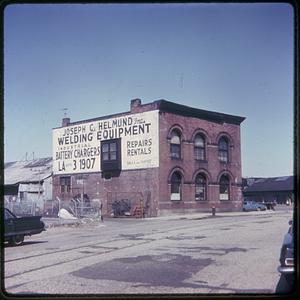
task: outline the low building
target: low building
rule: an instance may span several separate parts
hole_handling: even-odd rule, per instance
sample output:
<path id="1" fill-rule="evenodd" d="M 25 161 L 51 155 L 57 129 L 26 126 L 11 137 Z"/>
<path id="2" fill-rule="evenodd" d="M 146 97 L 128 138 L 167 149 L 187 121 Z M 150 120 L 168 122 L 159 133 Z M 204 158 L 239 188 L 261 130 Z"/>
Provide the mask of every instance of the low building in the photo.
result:
<path id="1" fill-rule="evenodd" d="M 244 199 L 252 201 L 261 202 L 272 202 L 276 201 L 278 205 L 279 204 L 290 204 L 294 202 L 294 184 L 295 176 L 281 176 L 283 177 L 259 178 L 250 178 L 244 179 L 244 183 L 243 193 Z"/>
<path id="2" fill-rule="evenodd" d="M 213 207 L 220 211 L 241 211 L 242 197 L 240 124 L 246 118 L 193 108 L 164 100 L 159 100 L 143 105 L 140 99 L 131 100 L 130 111 L 87 120 L 71 122 L 69 118 L 64 118 L 61 127 L 53 128 L 53 197 L 61 200 L 62 206 L 66 205 L 76 198 L 89 202 L 101 202 L 103 215 L 113 215 L 117 203 L 128 208 L 130 214 L 140 213 L 149 216 L 157 216 L 166 214 L 210 211 Z"/>
<path id="3" fill-rule="evenodd" d="M 20 215 L 29 214 L 43 213 L 46 200 L 47 201 L 52 200 L 52 157 L 48 158 L 43 158 L 26 161 L 18 161 L 5 163 L 4 170 L 4 195 L 5 205 L 12 210 Z"/>

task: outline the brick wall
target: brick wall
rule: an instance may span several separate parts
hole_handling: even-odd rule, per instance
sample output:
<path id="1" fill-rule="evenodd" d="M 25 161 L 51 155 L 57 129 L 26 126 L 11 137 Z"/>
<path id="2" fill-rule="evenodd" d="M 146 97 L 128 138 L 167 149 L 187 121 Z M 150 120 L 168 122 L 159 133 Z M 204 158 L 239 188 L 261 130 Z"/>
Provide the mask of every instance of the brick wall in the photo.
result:
<path id="1" fill-rule="evenodd" d="M 241 164 L 240 141 L 240 126 L 231 124 L 220 124 L 194 118 L 181 116 L 168 113 L 160 113 L 160 164 L 159 175 L 160 179 L 159 184 L 160 195 L 159 210 L 159 214 L 164 214 L 168 211 L 178 212 L 191 211 L 210 211 L 212 206 L 216 206 L 217 210 L 228 211 L 240 210 L 242 202 L 241 189 Z M 183 174 L 182 197 L 182 201 L 171 201 L 170 198 L 171 187 L 170 180 L 172 172 L 177 169 Z M 181 159 L 172 159 L 170 156 L 170 132 L 173 127 L 180 129 L 182 133 L 182 138 Z M 194 157 L 194 145 L 193 141 L 194 137 L 197 132 L 201 132 L 206 138 L 206 161 L 197 161 Z M 207 201 L 195 201 L 195 177 L 200 172 L 206 175 L 207 181 Z M 230 159 L 229 163 L 221 163 L 218 158 L 218 140 L 221 135 L 226 135 L 230 141 Z M 222 173 L 228 173 L 231 181 L 230 194 L 230 201 L 219 201 L 219 179 Z"/>
<path id="2" fill-rule="evenodd" d="M 79 194 L 86 194 L 90 200 L 101 200 L 103 207 L 103 215 L 110 216 L 112 212 L 112 203 L 117 200 L 127 199 L 131 202 L 132 213 L 135 206 L 142 200 L 147 208 L 146 214 L 149 216 L 157 216 L 158 202 L 159 197 L 158 192 L 158 168 L 152 168 L 150 169 L 136 170 L 126 171 L 122 171 L 119 177 L 113 177 L 110 179 L 103 179 L 100 173 L 84 174 L 85 179 L 81 179 L 82 175 L 71 175 L 71 188 L 70 192 L 60 193 L 59 176 L 54 176 L 53 181 L 54 197 L 59 196 L 64 203 L 63 206 L 68 206 L 72 198 Z"/>

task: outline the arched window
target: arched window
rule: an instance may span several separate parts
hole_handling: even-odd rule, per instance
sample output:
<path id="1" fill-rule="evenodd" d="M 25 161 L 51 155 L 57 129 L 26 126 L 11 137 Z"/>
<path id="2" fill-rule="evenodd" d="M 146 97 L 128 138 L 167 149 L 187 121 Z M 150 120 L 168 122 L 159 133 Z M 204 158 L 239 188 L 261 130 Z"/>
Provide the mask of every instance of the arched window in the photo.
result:
<path id="1" fill-rule="evenodd" d="M 180 172 L 176 171 L 172 174 L 171 181 L 171 200 L 181 200 L 181 192 L 182 176 Z"/>
<path id="2" fill-rule="evenodd" d="M 196 202 L 198 200 L 203 201 L 207 200 L 207 189 L 206 178 L 203 174 L 199 174 L 196 176 L 195 183 L 195 198 Z"/>
<path id="3" fill-rule="evenodd" d="M 229 176 L 224 174 L 224 175 L 221 176 L 219 184 L 219 195 L 220 200 L 229 200 L 230 198 L 230 181 Z"/>
<path id="4" fill-rule="evenodd" d="M 227 163 L 229 160 L 229 143 L 227 138 L 225 137 L 221 137 L 218 144 L 219 154 L 219 161 Z"/>
<path id="5" fill-rule="evenodd" d="M 200 134 L 198 134 L 195 136 L 194 145 L 194 156 L 196 160 L 204 160 L 205 158 L 205 141 L 204 137 Z"/>
<path id="6" fill-rule="evenodd" d="M 181 157 L 181 138 L 180 133 L 178 130 L 174 129 L 171 133 L 170 150 L 170 152 L 171 158 L 180 159 Z"/>

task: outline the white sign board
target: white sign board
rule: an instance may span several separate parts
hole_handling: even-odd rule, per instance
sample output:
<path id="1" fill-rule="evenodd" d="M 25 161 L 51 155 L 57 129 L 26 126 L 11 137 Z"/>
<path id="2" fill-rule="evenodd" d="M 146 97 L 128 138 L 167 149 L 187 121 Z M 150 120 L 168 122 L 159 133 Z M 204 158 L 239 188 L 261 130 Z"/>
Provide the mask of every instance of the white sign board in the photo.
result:
<path id="1" fill-rule="evenodd" d="M 121 142 L 121 154 L 122 170 L 159 167 L 159 139 L 158 116 L 158 110 L 95 121 L 53 129 L 53 174 L 63 174 L 101 172 L 101 141 L 120 138 Z"/>

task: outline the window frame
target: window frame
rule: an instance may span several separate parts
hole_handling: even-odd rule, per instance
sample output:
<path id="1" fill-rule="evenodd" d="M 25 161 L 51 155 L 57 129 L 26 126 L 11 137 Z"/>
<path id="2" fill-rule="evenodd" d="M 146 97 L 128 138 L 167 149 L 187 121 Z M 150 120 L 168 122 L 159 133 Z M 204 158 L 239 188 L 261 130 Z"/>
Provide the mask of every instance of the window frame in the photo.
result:
<path id="1" fill-rule="evenodd" d="M 206 139 L 204 135 L 200 133 L 197 133 L 194 138 L 194 156 L 195 160 L 200 161 L 205 161 L 206 159 Z M 200 137 L 202 139 L 203 145 L 199 146 L 200 145 L 196 145 L 196 139 Z M 199 158 L 199 150 L 201 154 Z"/>
<path id="2" fill-rule="evenodd" d="M 219 138 L 218 145 L 218 160 L 222 163 L 229 163 L 229 139 L 227 137 L 223 136 Z M 225 144 L 225 148 L 224 146 Z"/>
<path id="3" fill-rule="evenodd" d="M 114 139 L 113 141 L 109 141 L 101 145 L 101 156 L 104 162 L 116 161 L 117 159 L 117 153 L 118 155 L 117 147 L 117 143 Z M 107 151 L 104 152 L 103 149 L 106 145 L 108 147 L 107 150 Z M 115 145 L 115 149 L 113 150 L 111 150 L 112 147 L 110 146 Z M 106 154 L 108 155 L 107 159 L 104 158 L 104 154 Z M 113 158 L 112 159 L 112 155 L 113 153 L 115 157 Z"/>
<path id="4" fill-rule="evenodd" d="M 63 193 L 70 193 L 71 191 L 71 176 L 60 176 L 59 178 L 60 192 Z"/>
<path id="5" fill-rule="evenodd" d="M 222 201 L 229 201 L 231 198 L 231 182 L 230 177 L 228 174 L 224 174 L 220 177 L 219 182 L 219 200 Z M 225 198 L 224 194 L 228 196 Z M 224 190 L 224 192 L 221 191 Z"/>
<path id="6" fill-rule="evenodd" d="M 170 192 L 171 194 L 170 199 L 173 201 L 180 201 L 182 198 L 182 186 L 183 176 L 180 171 L 174 171 L 171 176 L 170 181 L 171 186 L 170 188 Z"/>
<path id="7" fill-rule="evenodd" d="M 118 175 L 121 171 L 122 166 L 121 155 L 121 140 L 122 139 L 118 138 L 117 139 L 113 139 L 105 140 L 101 141 L 100 150 L 100 161 L 101 167 L 102 177 L 107 177 L 109 172 L 110 173 L 112 178 L 113 177 Z"/>
<path id="8" fill-rule="evenodd" d="M 195 201 L 201 201 L 199 202 L 207 201 L 207 179 L 206 175 L 202 173 L 198 173 L 195 179 Z M 197 190 L 198 188 L 203 189 L 203 196 L 201 199 L 200 195 L 198 198 L 197 195 L 201 193 L 197 193 Z M 203 181 L 198 181 L 199 178 L 203 179 Z"/>
<path id="9" fill-rule="evenodd" d="M 176 128 L 173 128 L 170 135 L 170 155 L 171 159 L 181 159 L 181 153 L 182 135 L 180 131 Z M 177 142 L 175 141 L 174 143 L 174 139 L 176 139 L 177 137 L 179 141 Z"/>

